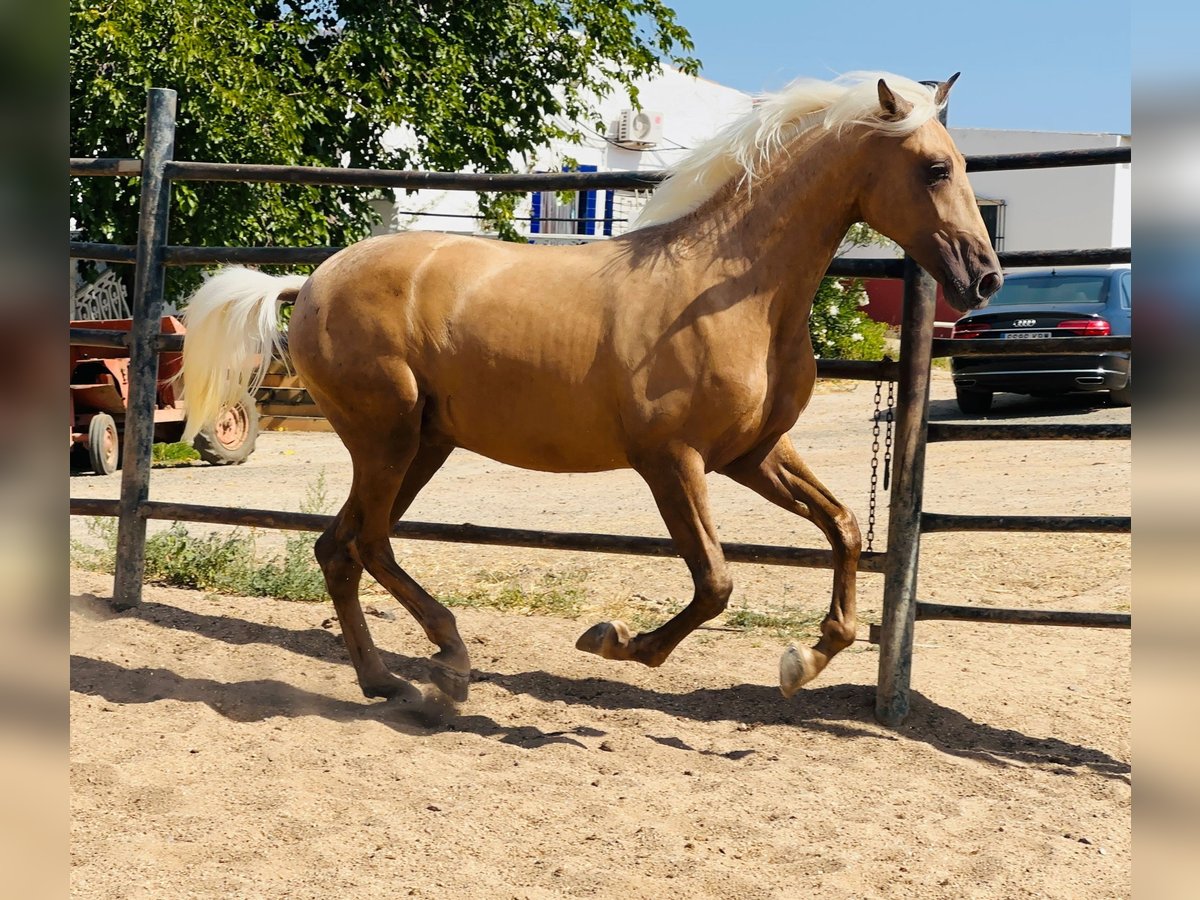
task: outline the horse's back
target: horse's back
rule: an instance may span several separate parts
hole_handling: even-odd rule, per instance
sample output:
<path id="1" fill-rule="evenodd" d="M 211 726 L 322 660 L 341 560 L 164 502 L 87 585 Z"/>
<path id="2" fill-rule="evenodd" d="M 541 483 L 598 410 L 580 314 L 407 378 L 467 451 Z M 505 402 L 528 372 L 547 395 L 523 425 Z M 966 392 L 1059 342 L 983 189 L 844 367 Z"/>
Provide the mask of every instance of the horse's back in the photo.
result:
<path id="1" fill-rule="evenodd" d="M 455 443 L 502 461 L 529 468 L 570 471 L 609 469 L 626 464 L 609 356 L 611 309 L 598 285 L 604 262 L 591 248 L 545 248 L 441 234 L 410 233 L 373 238 L 346 249 L 320 267 L 303 291 L 292 319 L 290 342 L 295 365 L 321 407 L 340 407 L 330 418 L 360 419 L 400 413 L 420 401 L 426 423 Z"/>

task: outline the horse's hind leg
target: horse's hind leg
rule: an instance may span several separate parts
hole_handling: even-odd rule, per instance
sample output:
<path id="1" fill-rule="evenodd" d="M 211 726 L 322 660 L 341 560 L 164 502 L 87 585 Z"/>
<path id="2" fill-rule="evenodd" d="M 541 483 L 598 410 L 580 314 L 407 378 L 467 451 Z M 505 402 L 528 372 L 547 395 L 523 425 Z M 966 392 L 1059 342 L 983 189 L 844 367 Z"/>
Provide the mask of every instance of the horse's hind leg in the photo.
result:
<path id="1" fill-rule="evenodd" d="M 432 656 L 431 680 L 455 701 L 467 700 L 470 667 L 469 658 L 452 613 L 430 595 L 396 562 L 389 539 L 393 524 L 445 460 L 450 449 L 442 445 L 422 443 L 420 434 L 415 430 L 406 440 L 416 445 L 405 456 L 403 466 L 394 459 L 381 459 L 377 447 L 369 456 L 359 498 L 362 519 L 355 545 L 361 562 L 368 572 L 400 602 L 422 627 L 428 638 L 440 650 Z M 356 468 L 355 485 L 358 490 L 360 457 L 352 450 Z"/>
<path id="2" fill-rule="evenodd" d="M 784 436 L 774 445 L 749 454 L 725 469 L 723 473 L 775 503 L 815 523 L 830 541 L 834 559 L 834 580 L 830 610 L 821 625 L 821 637 L 813 648 L 790 646 L 780 660 L 781 691 L 789 697 L 823 670 L 833 656 L 853 643 L 856 636 L 856 575 L 861 546 L 860 532 L 853 512 L 842 504 L 824 487 L 803 462 L 788 438 Z"/>
<path id="3" fill-rule="evenodd" d="M 377 542 L 379 511 L 385 509 L 385 535 L 445 460 L 452 448 L 432 441 L 418 439 L 416 452 L 411 451 L 412 437 L 396 446 L 381 438 L 370 451 L 355 455 L 355 475 L 350 497 L 332 526 L 317 541 L 315 550 L 343 632 L 343 637 L 365 696 L 419 698 L 420 692 L 387 669 L 371 637 L 359 600 L 359 586 L 364 566 L 363 540 Z M 424 625 L 426 620 L 437 617 L 437 609 L 428 614 L 419 601 L 410 600 L 410 590 L 399 594 L 385 583 L 400 602 Z M 426 626 L 426 634 L 443 649 L 454 642 L 445 638 L 444 627 L 432 635 Z M 456 687 L 448 692 L 457 697 L 464 693 Z M 434 682 L 445 681 L 435 669 Z M 427 601 L 450 615 L 430 597 Z M 390 546 L 385 539 L 386 555 L 390 558 Z M 384 556 L 376 545 L 373 556 Z M 452 638 L 457 638 L 451 615 Z"/>
<path id="4" fill-rule="evenodd" d="M 390 672 L 383 662 L 370 634 L 359 599 L 359 589 L 363 567 L 354 549 L 354 537 L 358 530 L 360 515 L 353 492 L 331 526 L 317 539 L 314 549 L 334 605 L 345 643 L 363 693 L 368 697 L 418 699 L 421 693 L 414 686 Z"/>
<path id="5" fill-rule="evenodd" d="M 720 614 L 726 607 L 732 588 L 722 549 L 709 514 L 703 460 L 693 451 L 687 450 L 673 456 L 638 465 L 637 469 L 649 486 L 678 551 L 688 566 L 694 582 L 694 597 L 687 607 L 663 625 L 648 633 L 633 636 L 622 622 L 599 623 L 583 634 L 576 643 L 577 648 L 606 658 L 638 661 L 650 666 L 661 665 L 677 645 L 700 625 Z"/>

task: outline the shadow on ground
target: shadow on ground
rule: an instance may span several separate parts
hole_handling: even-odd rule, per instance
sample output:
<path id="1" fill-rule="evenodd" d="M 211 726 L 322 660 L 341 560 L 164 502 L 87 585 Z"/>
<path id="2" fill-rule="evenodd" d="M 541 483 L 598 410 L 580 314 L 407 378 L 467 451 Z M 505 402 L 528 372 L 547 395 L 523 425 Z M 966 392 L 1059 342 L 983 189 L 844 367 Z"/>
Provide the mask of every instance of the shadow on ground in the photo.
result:
<path id="1" fill-rule="evenodd" d="M 1113 409 L 1107 393 L 1095 392 L 1048 397 L 1035 397 L 1023 395 L 996 393 L 992 409 L 985 415 L 969 415 L 962 413 L 954 399 L 931 400 L 929 404 L 929 421 L 1002 421 L 1007 419 L 1066 418 L 1084 416 Z M 1110 414 L 1120 417 L 1119 411 Z"/>
<path id="2" fill-rule="evenodd" d="M 647 710 L 697 721 L 735 721 L 753 726 L 787 725 L 847 738 L 918 741 L 944 753 L 997 766 L 1034 766 L 1067 775 L 1083 768 L 1109 778 L 1128 781 L 1131 766 L 1098 750 L 1054 738 L 1037 737 L 977 722 L 914 691 L 909 719 L 895 730 L 882 727 L 873 719 L 874 687 L 870 685 L 827 685 L 805 690 L 786 701 L 775 686 L 747 684 L 677 693 L 658 691 L 607 678 L 573 678 L 538 670 L 507 674 L 474 669 L 471 681 L 494 685 L 512 694 L 606 710 Z M 274 680 L 227 682 L 184 677 L 164 668 L 127 668 L 109 661 L 71 655 L 71 690 L 123 705 L 169 700 L 203 703 L 231 721 L 250 722 L 279 717 L 320 716 L 336 722 L 376 721 L 415 736 L 445 730 L 470 733 L 531 749 L 556 742 L 584 747 L 577 737 L 599 737 L 605 733 L 589 727 L 549 733 L 532 726 L 503 726 L 488 717 L 461 711 L 431 689 L 424 702 L 410 703 L 341 700 Z M 134 610 L 113 614 L 107 600 L 88 595 L 72 596 L 72 608 L 92 617 L 128 617 L 235 645 L 266 644 L 319 660 L 346 663 L 346 679 L 354 679 L 340 636 L 322 629 L 297 631 L 229 616 L 207 615 L 151 601 Z M 409 681 L 426 681 L 427 661 L 384 652 L 388 667 Z M 660 742 L 677 740 L 651 737 Z"/>

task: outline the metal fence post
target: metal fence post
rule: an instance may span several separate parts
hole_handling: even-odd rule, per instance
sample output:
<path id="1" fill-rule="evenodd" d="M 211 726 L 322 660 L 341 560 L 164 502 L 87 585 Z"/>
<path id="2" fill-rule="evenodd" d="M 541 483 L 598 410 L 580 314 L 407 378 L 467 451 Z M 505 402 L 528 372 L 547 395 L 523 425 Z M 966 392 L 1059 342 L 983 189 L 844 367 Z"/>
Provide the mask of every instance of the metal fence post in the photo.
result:
<path id="1" fill-rule="evenodd" d="M 130 608 L 141 603 L 145 558 L 146 521 L 142 507 L 148 498 L 158 374 L 158 337 L 161 329 L 170 189 L 164 166 L 172 159 L 174 149 L 177 94 L 171 89 L 151 88 L 147 100 L 135 277 L 131 308 L 129 391 L 123 435 L 124 439 L 114 598 L 117 608 Z"/>
<path id="2" fill-rule="evenodd" d="M 880 643 L 880 655 L 875 717 L 884 724 L 895 727 L 908 715 L 919 559 L 932 342 L 936 317 L 937 282 L 908 256 L 905 263 L 896 428 Z M 947 125 L 947 107 L 944 103 L 937 116 L 943 127 Z M 936 90 L 939 82 L 923 81 L 926 86 Z"/>
<path id="3" fill-rule="evenodd" d="M 887 726 L 899 725 L 908 713 L 920 541 L 932 341 L 936 310 L 936 282 L 911 259 L 906 257 L 900 351 L 898 391 L 881 632 L 876 718 Z"/>

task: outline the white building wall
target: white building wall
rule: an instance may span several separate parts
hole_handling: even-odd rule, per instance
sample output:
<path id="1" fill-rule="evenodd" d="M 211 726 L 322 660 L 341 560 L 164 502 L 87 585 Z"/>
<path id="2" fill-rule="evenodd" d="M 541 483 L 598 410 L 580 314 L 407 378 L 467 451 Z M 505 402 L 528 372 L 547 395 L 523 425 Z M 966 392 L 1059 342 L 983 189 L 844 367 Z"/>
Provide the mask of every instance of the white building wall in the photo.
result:
<path id="1" fill-rule="evenodd" d="M 1132 164 L 1123 164 L 1112 167 L 1114 178 L 1114 199 L 1113 226 L 1111 246 L 1118 247 L 1132 246 Z"/>
<path id="2" fill-rule="evenodd" d="M 1049 169 L 978 173 L 969 176 L 977 197 L 1005 201 L 1004 251 L 1098 248 L 1129 245 L 1130 181 L 1128 167 L 1104 165 Z M 1066 133 L 950 128 L 951 133 L 964 156 L 1100 148 L 1128 145 L 1128 136 L 1112 134 Z"/>

